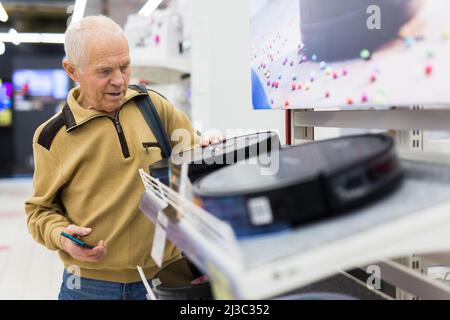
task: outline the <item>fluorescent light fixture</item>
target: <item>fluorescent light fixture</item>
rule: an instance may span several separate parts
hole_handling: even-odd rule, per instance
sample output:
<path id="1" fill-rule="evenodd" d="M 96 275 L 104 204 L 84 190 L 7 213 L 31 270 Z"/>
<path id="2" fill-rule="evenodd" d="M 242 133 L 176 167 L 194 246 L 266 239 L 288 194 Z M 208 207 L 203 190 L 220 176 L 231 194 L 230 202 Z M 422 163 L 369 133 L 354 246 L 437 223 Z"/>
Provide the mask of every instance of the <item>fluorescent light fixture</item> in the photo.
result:
<path id="1" fill-rule="evenodd" d="M 75 3 L 73 13 L 71 19 L 71 23 L 77 22 L 83 18 L 85 12 L 87 1 L 88 0 L 76 0 Z"/>
<path id="2" fill-rule="evenodd" d="M 63 44 L 64 44 L 65 36 L 64 34 L 48 33 L 42 33 L 41 36 L 41 42 L 44 43 Z"/>
<path id="3" fill-rule="evenodd" d="M 146 4 L 143 6 L 139 12 L 140 15 L 146 16 L 150 16 L 158 7 L 163 1 L 164 0 L 148 0 Z"/>
<path id="4" fill-rule="evenodd" d="M 64 34 L 50 33 L 18 33 L 16 34 L 8 32 L 9 33 L 0 33 L 0 42 L 17 43 L 43 43 L 64 44 Z"/>
<path id="5" fill-rule="evenodd" d="M 20 44 L 18 32 L 13 28 L 11 28 L 8 33 L 10 36 L 13 44 L 18 45 Z"/>
<path id="6" fill-rule="evenodd" d="M 5 53 L 6 47 L 4 43 L 0 41 L 0 55 L 3 55 Z"/>
<path id="7" fill-rule="evenodd" d="M 0 21 L 3 22 L 7 22 L 8 20 L 8 15 L 1 2 L 0 3 Z"/>

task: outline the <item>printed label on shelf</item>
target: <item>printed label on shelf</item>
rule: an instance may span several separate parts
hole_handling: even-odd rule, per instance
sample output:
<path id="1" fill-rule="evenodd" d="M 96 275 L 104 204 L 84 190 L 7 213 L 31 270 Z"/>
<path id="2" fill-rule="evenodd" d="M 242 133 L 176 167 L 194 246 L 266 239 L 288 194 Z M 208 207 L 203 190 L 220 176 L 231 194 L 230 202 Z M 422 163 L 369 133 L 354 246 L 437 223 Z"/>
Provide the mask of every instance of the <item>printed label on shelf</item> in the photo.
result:
<path id="1" fill-rule="evenodd" d="M 211 279 L 211 284 L 213 292 L 213 295 L 216 300 L 232 300 L 237 298 L 234 296 L 228 281 L 225 276 L 221 273 L 215 265 L 209 262 L 207 264 L 207 269 Z"/>
<path id="2" fill-rule="evenodd" d="M 155 232 L 153 242 L 151 253 L 151 256 L 157 265 L 161 268 L 162 266 L 164 254 L 166 243 L 166 230 L 168 223 L 168 219 L 163 211 L 159 211 L 158 214 Z"/>
<path id="3" fill-rule="evenodd" d="M 165 229 L 167 229 L 168 224 L 169 220 L 165 213 L 162 211 L 161 210 L 158 214 L 157 218 L 157 222 Z"/>
<path id="4" fill-rule="evenodd" d="M 164 209 L 168 207 L 168 202 L 160 198 L 163 196 L 160 196 L 156 195 L 155 191 L 149 190 L 147 190 L 146 193 L 148 196 L 149 201 L 147 203 L 148 206 L 146 211 L 143 211 L 146 216 L 150 219 L 151 219 L 151 215 L 156 215 Z"/>
<path id="5" fill-rule="evenodd" d="M 192 198 L 193 191 L 193 187 L 188 175 L 188 171 L 189 167 L 187 163 L 183 163 L 181 167 L 180 180 L 180 184 L 179 191 L 180 195 L 184 197 L 189 200 L 193 199 Z"/>
<path id="6" fill-rule="evenodd" d="M 248 200 L 247 205 L 249 211 L 251 223 L 256 226 L 270 224 L 273 220 L 273 216 L 269 200 L 265 197 L 259 197 Z"/>

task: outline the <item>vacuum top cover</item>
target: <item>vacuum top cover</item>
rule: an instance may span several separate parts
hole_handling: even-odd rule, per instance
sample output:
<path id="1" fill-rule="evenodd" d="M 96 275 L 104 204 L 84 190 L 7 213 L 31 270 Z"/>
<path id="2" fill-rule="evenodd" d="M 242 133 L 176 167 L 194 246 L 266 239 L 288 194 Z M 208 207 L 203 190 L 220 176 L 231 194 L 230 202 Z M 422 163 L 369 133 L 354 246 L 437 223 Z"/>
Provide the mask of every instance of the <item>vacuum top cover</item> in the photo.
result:
<path id="1" fill-rule="evenodd" d="M 188 173 L 191 179 L 195 179 L 207 173 L 209 173 L 227 165 L 233 164 L 246 159 L 275 150 L 279 149 L 279 142 L 278 135 L 274 132 L 262 132 L 228 139 L 222 143 L 210 145 L 206 147 L 197 147 L 178 154 L 172 155 L 169 162 L 172 174 L 178 175 L 182 164 L 185 163 L 189 164 Z"/>
<path id="2" fill-rule="evenodd" d="M 243 160 L 250 155 L 243 153 L 244 158 L 240 159 L 238 151 L 240 150 L 244 151 L 249 148 L 256 154 L 249 154 L 252 155 L 256 155 L 257 148 L 262 148 L 266 145 L 260 145 L 272 138 L 272 144 L 279 143 L 278 142 L 278 135 L 274 132 L 259 132 L 261 133 L 250 134 L 228 139 L 222 143 L 216 144 L 212 144 L 206 147 L 197 147 L 183 152 L 179 154 L 172 155 L 171 160 L 172 163 L 177 164 L 177 160 L 182 159 L 181 163 L 196 164 L 208 164 L 217 163 L 222 164 L 222 160 L 227 160 L 227 156 L 237 155 L 239 160 Z M 267 144 L 268 147 L 270 150 L 271 144 Z"/>
<path id="3" fill-rule="evenodd" d="M 349 170 L 353 167 L 382 156 L 393 149 L 393 141 L 388 137 L 380 135 L 360 135 L 315 142 L 286 148 L 272 152 L 268 156 L 271 161 L 269 165 L 263 164 L 258 161 L 242 161 L 233 166 L 226 167 L 208 175 L 197 182 L 195 186 L 195 193 L 199 196 L 223 196 L 243 193 L 263 191 L 281 187 L 302 181 L 307 181 L 315 179 L 319 176 L 330 176 L 345 170 Z"/>

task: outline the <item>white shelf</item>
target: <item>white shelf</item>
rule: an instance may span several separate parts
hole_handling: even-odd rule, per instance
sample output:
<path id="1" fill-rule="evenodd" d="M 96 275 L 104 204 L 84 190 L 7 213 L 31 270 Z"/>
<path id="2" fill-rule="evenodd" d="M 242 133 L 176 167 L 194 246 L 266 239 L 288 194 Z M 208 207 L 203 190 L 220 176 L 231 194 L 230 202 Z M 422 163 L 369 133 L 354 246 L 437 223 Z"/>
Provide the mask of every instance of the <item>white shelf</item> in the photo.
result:
<path id="1" fill-rule="evenodd" d="M 328 111 L 309 111 L 293 110 L 293 126 L 355 128 L 376 129 L 386 129 L 409 130 L 418 129 L 435 131 L 433 130 L 449 131 L 450 109 L 446 108 L 438 108 L 435 105 L 435 109 L 417 110 L 408 109 L 388 110 L 350 110 Z"/>
<path id="2" fill-rule="evenodd" d="M 134 49 L 130 51 L 131 65 L 134 77 L 138 77 L 158 83 L 176 82 L 180 80 L 181 75 L 186 74 L 190 74 L 191 70 L 191 65 L 189 57 L 159 57 L 145 51 L 145 49 Z"/>
<path id="3" fill-rule="evenodd" d="M 217 298 L 262 299 L 276 296 L 296 289 L 345 269 L 369 264 L 385 259 L 412 253 L 429 253 L 450 251 L 450 167 L 409 161 L 401 161 L 405 171 L 405 180 L 396 192 L 381 201 L 338 218 L 298 228 L 294 230 L 249 238 L 239 241 L 230 236 L 216 237 L 210 235 L 222 229 L 220 222 L 210 221 L 202 221 L 202 226 L 186 216 L 180 220 L 172 220 L 167 227 L 167 235 L 198 267 L 211 276 Z M 141 209 L 145 212 L 149 213 L 149 198 L 145 193 L 141 202 Z M 215 232 L 205 232 L 205 226 L 209 226 Z M 155 221 L 155 216 L 150 214 L 152 220 Z M 228 244 L 222 241 L 228 238 Z M 450 298 L 450 289 L 446 298 Z"/>

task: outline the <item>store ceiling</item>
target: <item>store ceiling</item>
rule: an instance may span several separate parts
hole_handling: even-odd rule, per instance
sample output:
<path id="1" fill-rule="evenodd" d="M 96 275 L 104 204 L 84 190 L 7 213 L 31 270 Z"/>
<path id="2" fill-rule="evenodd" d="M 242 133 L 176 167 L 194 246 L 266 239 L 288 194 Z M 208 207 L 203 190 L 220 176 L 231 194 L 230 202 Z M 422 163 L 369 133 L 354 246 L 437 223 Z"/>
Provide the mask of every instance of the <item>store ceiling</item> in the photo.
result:
<path id="1" fill-rule="evenodd" d="M 87 0 L 86 15 L 103 14 L 109 16 L 120 25 L 123 27 L 125 23 L 128 16 L 133 13 L 137 13 L 142 7 L 146 2 L 146 0 L 129 0 L 125 1 L 121 0 Z"/>
<path id="2" fill-rule="evenodd" d="M 67 8 L 75 2 L 73 1 L 50 1 L 14 0 L 4 1 L 1 2 L 9 16 L 9 20 L 5 23 L 0 23 L 0 27 L 2 31 L 6 31 L 10 28 L 13 28 L 20 32 L 53 32 L 57 33 L 64 32 L 67 20 L 70 15 L 67 11 Z"/>
<path id="3" fill-rule="evenodd" d="M 0 23 L 0 32 L 7 32 L 10 28 L 14 28 L 19 32 L 35 32 L 64 33 L 66 28 L 67 22 L 71 14 L 72 8 L 75 1 L 49 0 L 45 1 L 41 0 L 1 0 L 2 3 L 9 16 L 9 20 L 5 23 Z M 103 14 L 111 17 L 123 27 L 129 14 L 138 12 L 141 7 L 145 4 L 146 0 L 130 0 L 126 1 L 120 0 L 88 0 L 86 8 L 85 15 L 92 15 Z"/>

